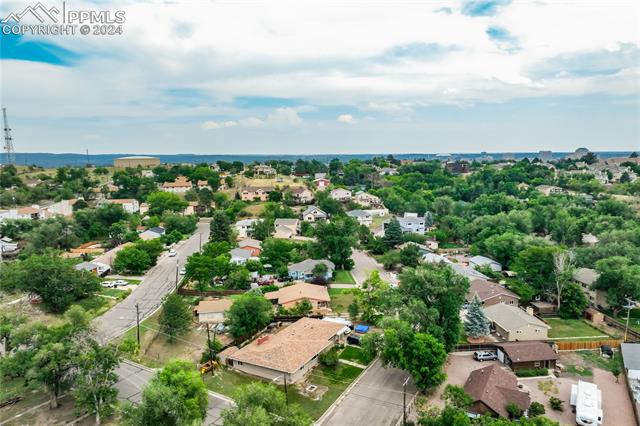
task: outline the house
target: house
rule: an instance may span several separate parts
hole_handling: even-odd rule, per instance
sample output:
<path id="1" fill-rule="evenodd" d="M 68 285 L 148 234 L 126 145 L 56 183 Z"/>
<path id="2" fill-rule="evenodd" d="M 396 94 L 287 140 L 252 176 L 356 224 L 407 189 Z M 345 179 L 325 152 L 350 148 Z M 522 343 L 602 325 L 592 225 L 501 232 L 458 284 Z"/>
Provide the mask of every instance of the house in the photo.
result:
<path id="1" fill-rule="evenodd" d="M 327 173 L 321 172 L 319 172 L 314 174 L 314 179 L 320 179 L 325 178 L 327 177 Z"/>
<path id="2" fill-rule="evenodd" d="M 73 207 L 78 200 L 76 199 L 68 199 L 66 200 L 62 200 L 43 208 L 45 215 L 49 216 L 58 215 L 68 217 L 73 216 Z"/>
<path id="3" fill-rule="evenodd" d="M 533 301 L 529 303 L 531 306 L 535 315 L 552 314 L 557 311 L 557 306 L 556 304 L 544 301 Z"/>
<path id="4" fill-rule="evenodd" d="M 384 167 L 379 169 L 379 175 L 382 176 L 391 176 L 399 174 L 397 168 L 388 167 Z"/>
<path id="5" fill-rule="evenodd" d="M 193 185 L 186 177 L 182 176 L 177 176 L 174 182 L 164 182 L 161 187 L 162 190 L 166 192 L 180 193 L 184 193 L 192 189 Z"/>
<path id="6" fill-rule="evenodd" d="M 273 176 L 277 174 L 277 170 L 272 167 L 268 165 L 264 165 L 260 164 L 260 165 L 255 166 L 253 170 L 255 176 L 256 175 L 269 176 Z"/>
<path id="7" fill-rule="evenodd" d="M 636 409 L 636 413 L 640 411 L 640 343 L 621 343 L 621 349 L 622 359 L 624 368 L 624 372 L 627 380 L 628 388 L 633 397 Z"/>
<path id="8" fill-rule="evenodd" d="M 33 219 L 33 220 L 42 218 L 45 214 L 41 212 L 39 205 L 35 205 L 27 207 L 21 207 L 13 209 L 5 210 L 0 210 L 0 224 L 5 220 L 27 219 L 29 220 Z"/>
<path id="9" fill-rule="evenodd" d="M 403 249 L 410 246 L 416 246 L 420 255 L 422 256 L 428 253 L 432 253 L 432 250 L 426 245 L 413 242 L 409 241 L 411 242 L 406 242 L 398 246 L 398 249 L 402 250 Z"/>
<path id="10" fill-rule="evenodd" d="M 425 263 L 437 264 L 444 263 L 454 265 L 450 260 L 443 256 L 438 254 L 432 253 L 425 253 L 422 257 L 422 262 Z M 460 266 L 462 265 L 457 265 Z"/>
<path id="11" fill-rule="evenodd" d="M 250 232 L 256 223 L 262 220 L 260 219 L 245 219 L 237 221 L 234 225 L 234 228 L 238 237 L 241 238 L 245 238 L 249 236 Z"/>
<path id="12" fill-rule="evenodd" d="M 344 202 L 350 201 L 352 197 L 352 192 L 346 189 L 342 188 L 336 188 L 330 192 L 329 197 L 337 201 Z"/>
<path id="13" fill-rule="evenodd" d="M 329 310 L 330 297 L 325 286 L 303 283 L 299 283 L 292 285 L 283 287 L 276 291 L 265 293 L 264 297 L 269 300 L 275 305 L 286 309 L 290 309 L 305 299 L 311 303 L 315 312 L 324 312 Z"/>
<path id="14" fill-rule="evenodd" d="M 499 303 L 503 303 L 509 305 L 518 306 L 519 296 L 506 288 L 496 283 L 481 279 L 475 279 L 471 281 L 469 291 L 467 292 L 466 299 L 469 302 L 477 297 L 481 301 L 483 306 L 488 307 Z"/>
<path id="15" fill-rule="evenodd" d="M 95 262 L 84 262 L 74 265 L 75 270 L 80 271 L 87 271 L 92 273 L 98 276 L 103 276 L 108 273 L 111 269 L 109 265 L 102 263 L 93 261 Z"/>
<path id="16" fill-rule="evenodd" d="M 329 350 L 335 345 L 344 343 L 348 332 L 349 328 L 342 324 L 305 317 L 276 333 L 262 336 L 240 349 L 234 346 L 226 349 L 219 354 L 221 362 L 237 370 L 272 381 L 282 382 L 286 379 L 287 383 L 296 383 L 301 381 L 312 368 L 318 364 L 320 354 Z"/>
<path id="17" fill-rule="evenodd" d="M 161 236 L 165 234 L 165 229 L 161 227 L 155 227 L 145 230 L 139 234 L 140 239 L 144 240 L 148 240 L 160 238 Z"/>
<path id="18" fill-rule="evenodd" d="M 315 206 L 309 206 L 302 214 L 303 221 L 313 223 L 326 220 L 328 216 L 326 212 Z"/>
<path id="19" fill-rule="evenodd" d="M 251 257 L 259 257 L 261 253 L 261 241 L 250 238 L 246 238 L 238 242 L 238 248 L 251 251 Z"/>
<path id="20" fill-rule="evenodd" d="M 325 274 L 324 279 L 328 281 L 332 278 L 335 267 L 334 263 L 328 260 L 323 260 L 307 259 L 301 262 L 289 265 L 287 269 L 288 269 L 288 274 L 292 279 L 297 280 L 308 280 L 313 278 L 313 270 L 316 265 L 321 264 L 325 264 L 327 267 L 327 271 Z"/>
<path id="21" fill-rule="evenodd" d="M 241 200 L 246 201 L 267 201 L 270 193 L 274 191 L 274 187 L 257 187 L 250 186 L 243 188 L 241 192 L 240 191 Z"/>
<path id="22" fill-rule="evenodd" d="M 135 213 L 140 211 L 140 205 L 137 199 L 105 199 L 102 203 L 109 204 L 117 204 L 122 206 L 123 210 L 129 213 Z"/>
<path id="23" fill-rule="evenodd" d="M 478 271 L 473 268 L 457 263 L 453 263 L 449 262 L 451 267 L 457 274 L 467 278 L 470 280 L 476 279 L 480 279 L 489 280 L 490 278 Z"/>
<path id="24" fill-rule="evenodd" d="M 600 305 L 606 307 L 607 305 L 605 291 L 598 291 L 592 288 L 593 285 L 599 277 L 599 273 L 593 269 L 587 268 L 577 268 L 574 272 L 572 278 L 574 282 L 581 286 L 583 292 L 588 299 L 590 304 L 594 306 Z"/>
<path id="25" fill-rule="evenodd" d="M 508 366 L 515 371 L 524 369 L 541 368 L 554 369 L 557 361 L 559 357 L 555 350 L 547 343 L 538 341 L 531 341 L 529 342 L 522 342 L 500 343 L 496 344 L 498 360 Z"/>
<path id="26" fill-rule="evenodd" d="M 583 244 L 592 246 L 598 243 L 599 239 L 594 235 L 590 233 L 583 233 L 581 239 Z"/>
<path id="27" fill-rule="evenodd" d="M 305 187 L 296 187 L 289 190 L 289 191 L 296 202 L 300 204 L 305 204 L 309 203 L 313 201 L 313 192 Z"/>
<path id="28" fill-rule="evenodd" d="M 0 256 L 3 254 L 16 252 L 18 249 L 18 244 L 13 242 L 12 238 L 7 237 L 4 237 L 0 238 Z"/>
<path id="29" fill-rule="evenodd" d="M 494 272 L 502 272 L 502 265 L 498 262 L 490 258 L 481 255 L 477 255 L 469 258 L 469 265 L 475 268 L 487 266 Z"/>
<path id="30" fill-rule="evenodd" d="M 362 191 L 360 191 L 355 194 L 354 201 L 357 203 L 367 208 L 379 208 L 383 205 L 379 197 Z"/>
<path id="31" fill-rule="evenodd" d="M 276 238 L 289 239 L 298 234 L 300 228 L 299 219 L 283 218 L 277 218 L 274 223 L 275 231 L 273 235 L 275 239 Z"/>
<path id="32" fill-rule="evenodd" d="M 468 162 L 458 161 L 446 161 L 445 166 L 446 170 L 453 174 L 464 174 L 469 172 L 470 171 Z"/>
<path id="33" fill-rule="evenodd" d="M 557 186 L 547 185 L 540 185 L 535 188 L 544 195 L 547 196 L 554 194 L 560 194 L 565 192 L 566 191 L 562 188 Z"/>
<path id="34" fill-rule="evenodd" d="M 425 217 L 419 217 L 417 213 L 411 213 L 405 212 L 403 217 L 396 218 L 400 224 L 403 233 L 409 233 L 424 234 L 426 230 L 426 224 Z"/>
<path id="35" fill-rule="evenodd" d="M 314 179 L 314 183 L 319 190 L 324 190 L 328 188 L 330 186 L 331 182 L 329 179 L 322 177 L 323 178 L 318 178 Z"/>
<path id="36" fill-rule="evenodd" d="M 244 264 L 253 257 L 253 251 L 251 250 L 239 248 L 235 248 L 230 251 L 231 258 L 230 261 L 233 264 L 238 265 L 242 265 Z"/>
<path id="37" fill-rule="evenodd" d="M 534 316 L 532 309 L 528 312 L 514 305 L 499 303 L 483 308 L 486 317 L 492 324 L 492 328 L 495 329 L 496 333 L 509 342 L 516 341 L 544 340 L 548 338 L 548 331 L 550 328 L 546 323 Z"/>
<path id="38" fill-rule="evenodd" d="M 371 226 L 372 224 L 372 215 L 368 212 L 364 210 L 356 209 L 357 210 L 353 210 L 346 212 L 347 216 L 351 217 L 357 220 L 360 225 Z"/>
<path id="39" fill-rule="evenodd" d="M 210 189 L 210 187 L 208 181 L 204 180 L 198 180 L 196 184 L 196 185 L 199 190 L 204 189 Z"/>
<path id="40" fill-rule="evenodd" d="M 508 418 L 509 414 L 505 407 L 510 404 L 516 404 L 523 412 L 527 411 L 531 402 L 529 394 L 521 390 L 518 386 L 518 381 L 516 375 L 511 371 L 497 364 L 492 365 L 472 371 L 464 385 L 464 390 L 471 398 L 474 401 L 468 411 L 473 414 L 495 416 Z"/>
<path id="41" fill-rule="evenodd" d="M 215 300 L 201 300 L 194 310 L 194 312 L 198 318 L 198 323 L 221 323 L 225 321 L 224 314 L 234 302 L 230 299 L 217 299 Z"/>

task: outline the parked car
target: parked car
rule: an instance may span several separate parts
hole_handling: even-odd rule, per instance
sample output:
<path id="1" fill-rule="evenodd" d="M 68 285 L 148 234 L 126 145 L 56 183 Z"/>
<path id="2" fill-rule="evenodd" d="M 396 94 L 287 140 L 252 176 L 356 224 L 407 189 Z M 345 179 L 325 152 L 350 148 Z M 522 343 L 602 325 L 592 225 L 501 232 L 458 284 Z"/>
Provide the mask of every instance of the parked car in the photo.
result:
<path id="1" fill-rule="evenodd" d="M 102 283 L 101 281 L 101 286 L 107 288 L 112 288 L 116 287 L 115 282 L 116 281 L 103 281 Z"/>
<path id="2" fill-rule="evenodd" d="M 181 276 L 182 275 L 185 275 L 186 273 L 186 268 L 184 267 L 182 267 L 179 272 Z"/>
<path id="3" fill-rule="evenodd" d="M 118 280 L 113 281 L 113 282 L 116 287 L 120 286 L 124 286 L 129 285 L 129 282 L 125 280 L 120 279 Z"/>
<path id="4" fill-rule="evenodd" d="M 353 345 L 360 346 L 361 342 L 361 340 L 360 336 L 354 335 L 348 335 L 347 338 L 347 343 Z"/>
<path id="5" fill-rule="evenodd" d="M 168 255 L 169 257 L 173 257 L 177 256 L 177 254 L 176 250 L 172 249 L 170 249 Z"/>
<path id="6" fill-rule="evenodd" d="M 225 332 L 226 328 L 224 324 L 222 323 L 220 323 L 216 325 L 215 329 L 216 333 L 220 334 Z"/>
<path id="7" fill-rule="evenodd" d="M 473 355 L 474 359 L 481 362 L 484 361 L 496 360 L 497 358 L 497 353 L 492 351 L 475 351 Z"/>

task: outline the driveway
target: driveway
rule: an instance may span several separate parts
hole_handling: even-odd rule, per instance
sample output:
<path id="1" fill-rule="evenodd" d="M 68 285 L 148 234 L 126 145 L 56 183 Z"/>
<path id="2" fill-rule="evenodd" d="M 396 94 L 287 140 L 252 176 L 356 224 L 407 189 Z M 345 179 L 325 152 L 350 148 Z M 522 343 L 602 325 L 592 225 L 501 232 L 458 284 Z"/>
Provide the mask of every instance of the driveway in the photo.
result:
<path id="1" fill-rule="evenodd" d="M 393 368 L 383 368 L 381 361 L 377 359 L 371 367 L 364 372 L 355 385 L 348 389 L 343 399 L 332 406 L 329 410 L 316 424 L 322 426 L 395 426 L 402 416 L 403 408 L 403 383 L 409 375 L 404 371 Z M 417 392 L 411 380 L 408 381 L 406 399 L 408 407 Z"/>
<path id="2" fill-rule="evenodd" d="M 397 278 L 383 268 L 383 266 L 365 252 L 358 250 L 353 250 L 351 258 L 354 263 L 354 267 L 351 272 L 358 286 L 361 286 L 364 281 L 370 276 L 371 272 L 375 270 L 379 271 L 381 278 L 385 281 L 393 285 L 397 285 L 398 281 Z"/>
<path id="3" fill-rule="evenodd" d="M 158 260 L 157 265 L 147 272 L 142 281 L 125 300 L 121 302 L 95 320 L 98 339 L 104 343 L 118 337 L 136 324 L 136 304 L 139 304 L 140 316 L 141 321 L 153 313 L 161 304 L 165 296 L 175 290 L 176 284 L 176 264 L 183 266 L 186 262 L 187 257 L 199 250 L 200 238 L 203 244 L 208 240 L 209 232 L 209 222 L 199 222 L 195 233 L 189 238 L 175 245 L 177 256 L 171 258 L 165 253 Z"/>
<path id="4" fill-rule="evenodd" d="M 142 397 L 142 391 L 154 375 L 154 371 L 140 365 L 127 361 L 123 361 L 116 371 L 120 379 L 116 384 L 119 393 L 118 398 L 123 401 L 129 401 L 136 404 L 139 403 Z M 232 401 L 228 399 L 210 392 L 209 395 L 209 401 L 206 418 L 204 424 L 207 425 L 222 425 L 221 413 L 223 409 L 230 407 L 232 405 Z"/>

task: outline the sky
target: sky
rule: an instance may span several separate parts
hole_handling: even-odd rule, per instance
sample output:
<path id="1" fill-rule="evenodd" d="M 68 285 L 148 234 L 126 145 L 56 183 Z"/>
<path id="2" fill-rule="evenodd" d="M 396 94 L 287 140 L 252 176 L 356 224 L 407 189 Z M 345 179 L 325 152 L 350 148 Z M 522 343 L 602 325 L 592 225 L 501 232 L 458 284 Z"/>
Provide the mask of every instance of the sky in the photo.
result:
<path id="1" fill-rule="evenodd" d="M 121 35 L 0 35 L 1 103 L 7 109 L 16 152 L 156 153 L 255 154 L 496 152 L 571 151 L 583 145 L 595 151 L 640 150 L 640 3 L 636 0 L 511 0 L 415 1 L 402 0 L 246 1 L 69 1 L 65 2 L 67 9 L 126 12 Z M 32 3 L 7 0 L 0 3 L 0 17 L 19 12 Z M 43 5 L 61 7 L 61 2 L 43 0 Z"/>

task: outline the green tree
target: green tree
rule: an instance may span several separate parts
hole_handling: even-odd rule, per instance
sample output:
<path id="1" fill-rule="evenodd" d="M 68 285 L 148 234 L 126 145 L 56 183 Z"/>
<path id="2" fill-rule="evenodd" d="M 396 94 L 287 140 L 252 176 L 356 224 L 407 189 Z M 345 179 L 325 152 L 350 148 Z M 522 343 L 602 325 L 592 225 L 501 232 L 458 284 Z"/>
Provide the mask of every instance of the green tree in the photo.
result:
<path id="1" fill-rule="evenodd" d="M 304 298 L 299 302 L 297 303 L 296 304 L 290 311 L 291 314 L 296 315 L 305 316 L 311 313 L 313 309 L 313 307 L 311 303 L 308 299 Z"/>
<path id="2" fill-rule="evenodd" d="M 441 399 L 445 401 L 446 404 L 457 408 L 464 409 L 468 409 L 474 402 L 472 398 L 464 391 L 463 387 L 456 385 L 447 384 L 442 394 Z"/>
<path id="3" fill-rule="evenodd" d="M 128 246 L 118 251 L 113 264 L 115 270 L 119 272 L 138 274 L 142 273 L 151 267 L 151 260 L 149 254 L 145 251 L 135 246 Z"/>
<path id="4" fill-rule="evenodd" d="M 162 370 L 158 371 L 147 387 L 143 391 L 141 403 L 137 406 L 130 406 L 126 408 L 123 417 L 123 424 L 135 426 L 157 425 L 162 426 L 201 425 L 205 417 L 208 404 L 208 397 L 207 390 L 198 371 L 194 369 L 190 362 L 181 360 L 172 360 Z"/>
<path id="5" fill-rule="evenodd" d="M 397 219 L 393 218 L 387 225 L 384 235 L 384 242 L 388 249 L 392 249 L 403 243 L 403 235 L 402 230 L 400 224 Z"/>
<path id="6" fill-rule="evenodd" d="M 254 382 L 246 385 L 239 386 L 234 393 L 233 398 L 236 406 L 226 409 L 222 412 L 224 426 L 309 426 L 313 424 L 313 419 L 296 404 L 287 404 L 283 392 L 272 385 L 259 382 Z"/>
<path id="7" fill-rule="evenodd" d="M 102 419 L 111 415 L 116 407 L 118 392 L 115 385 L 119 379 L 114 370 L 118 367 L 120 361 L 116 347 L 112 346 L 100 346 L 96 341 L 91 341 L 86 349 L 81 352 L 78 362 L 78 375 L 74 387 L 75 406 L 81 408 L 91 414 L 95 415 L 95 425 L 100 425 Z"/>
<path id="8" fill-rule="evenodd" d="M 359 313 L 359 306 L 356 300 L 355 300 L 350 303 L 348 307 L 348 311 L 350 318 L 354 321 L 358 319 Z"/>
<path id="9" fill-rule="evenodd" d="M 187 279 L 197 281 L 200 288 L 206 289 L 212 281 L 214 277 L 214 271 L 213 258 L 205 254 L 195 253 L 189 257 L 185 267 Z"/>
<path id="10" fill-rule="evenodd" d="M 245 267 L 240 267 L 230 272 L 224 284 L 226 288 L 231 289 L 249 289 L 250 287 L 251 280 L 249 272 Z"/>
<path id="11" fill-rule="evenodd" d="M 147 197 L 147 202 L 149 205 L 149 214 L 161 216 L 166 211 L 181 212 L 188 206 L 188 202 L 183 199 L 177 194 L 169 192 L 154 192 Z"/>
<path id="12" fill-rule="evenodd" d="M 226 323 L 232 336 L 239 337 L 250 336 L 262 329 L 271 322 L 273 315 L 273 309 L 271 303 L 261 295 L 251 292 L 247 292 L 236 299 L 227 313 L 226 319 Z"/>
<path id="13" fill-rule="evenodd" d="M 552 295 L 554 284 L 554 254 L 558 249 L 552 246 L 539 246 L 530 246 L 524 249 L 517 255 L 512 268 L 517 272 L 521 278 L 536 289 L 539 294 Z"/>
<path id="14" fill-rule="evenodd" d="M 177 336 L 185 333 L 191 328 L 192 315 L 188 305 L 183 300 L 178 294 L 171 294 L 165 300 L 159 320 L 161 331 L 167 335 L 170 343 L 174 343 Z"/>
<path id="15" fill-rule="evenodd" d="M 468 307 L 466 321 L 464 325 L 465 331 L 466 334 L 474 338 L 480 338 L 489 335 L 490 331 L 490 322 L 486 317 L 482 308 L 482 304 L 478 298 L 474 297 Z"/>
<path id="16" fill-rule="evenodd" d="M 400 262 L 405 266 L 414 267 L 418 266 L 420 259 L 420 250 L 416 244 L 408 244 L 403 248 L 401 249 L 400 254 Z"/>
<path id="17" fill-rule="evenodd" d="M 216 211 L 213 215 L 212 220 L 210 224 L 210 240 L 214 242 L 233 242 L 233 233 L 228 216 L 224 212 L 220 211 Z"/>
<path id="18" fill-rule="evenodd" d="M 559 315 L 563 318 L 582 318 L 584 311 L 589 307 L 589 302 L 580 285 L 575 283 L 569 283 L 562 289 L 562 296 L 563 302 L 559 310 Z"/>
<path id="19" fill-rule="evenodd" d="M 348 217 L 338 217 L 329 222 L 319 223 L 316 228 L 317 241 L 316 250 L 321 257 L 327 258 L 333 262 L 337 268 L 349 270 L 353 267 L 353 261 L 351 260 L 352 248 L 357 244 L 357 237 L 358 225 L 356 221 Z"/>

